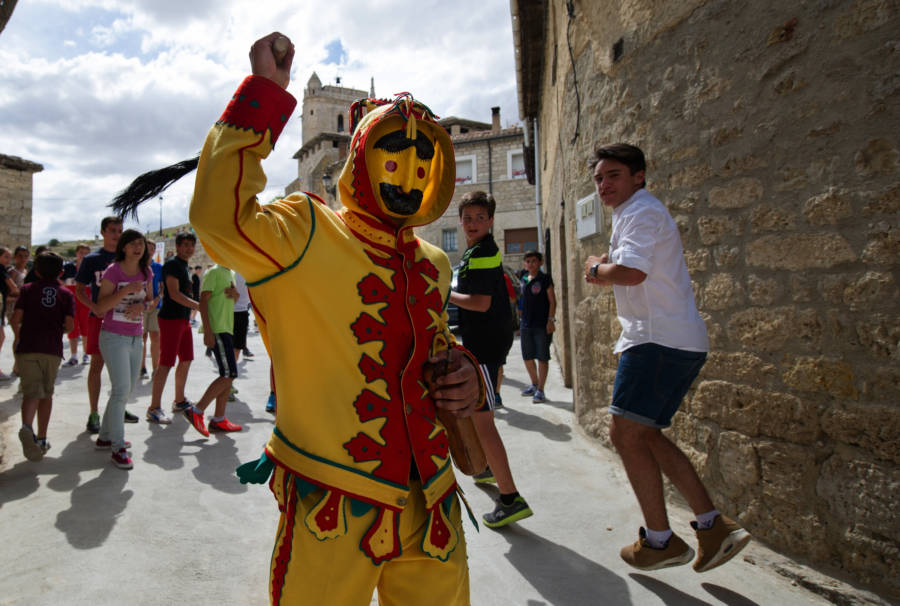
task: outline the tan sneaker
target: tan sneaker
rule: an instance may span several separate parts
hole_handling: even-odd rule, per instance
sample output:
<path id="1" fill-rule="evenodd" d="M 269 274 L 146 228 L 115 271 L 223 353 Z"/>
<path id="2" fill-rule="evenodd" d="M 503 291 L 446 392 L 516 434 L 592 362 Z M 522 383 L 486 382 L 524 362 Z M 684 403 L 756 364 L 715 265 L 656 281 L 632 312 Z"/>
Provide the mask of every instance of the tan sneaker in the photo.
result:
<path id="1" fill-rule="evenodd" d="M 698 541 L 698 556 L 692 567 L 697 572 L 705 572 L 730 560 L 750 542 L 751 535 L 738 524 L 720 513 L 716 518 L 712 527 L 708 529 L 698 529 L 695 521 L 690 523 L 696 533 Z"/>
<path id="2" fill-rule="evenodd" d="M 675 534 L 671 536 L 665 548 L 659 549 L 651 547 L 646 538 L 646 531 L 642 526 L 639 530 L 639 539 L 634 544 L 623 547 L 620 553 L 621 558 L 632 567 L 642 570 L 655 570 L 661 568 L 686 564 L 694 557 L 694 550 Z"/>

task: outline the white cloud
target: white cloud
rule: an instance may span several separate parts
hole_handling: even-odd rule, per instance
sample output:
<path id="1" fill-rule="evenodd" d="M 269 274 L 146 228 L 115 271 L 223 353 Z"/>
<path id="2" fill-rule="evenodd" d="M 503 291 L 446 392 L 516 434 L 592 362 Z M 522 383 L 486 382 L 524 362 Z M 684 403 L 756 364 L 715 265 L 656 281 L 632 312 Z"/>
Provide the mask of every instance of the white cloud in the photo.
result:
<path id="1" fill-rule="evenodd" d="M 35 174 L 33 241 L 38 244 L 54 237 L 62 240 L 92 237 L 108 210 L 105 204 L 138 174 L 195 155 L 208 129 L 221 113 L 235 87 L 249 71 L 248 52 L 252 41 L 276 29 L 291 37 L 297 48 L 289 91 L 299 99 L 313 70 L 328 84 L 340 75 L 345 86 L 368 90 L 370 76 L 375 78 L 376 93 L 382 97 L 408 90 L 442 116 L 455 115 L 489 122 L 491 106 L 501 105 L 505 124 L 518 118 L 509 5 L 468 0 L 459 2 L 376 0 L 362 6 L 350 0 L 334 0 L 299 3 L 292 0 L 193 0 L 35 0 L 19 4 L 0 40 L 0 152 L 44 164 L 45 171 Z M 300 119 L 291 118 L 275 150 L 265 164 L 269 187 L 260 197 L 271 199 L 296 176 L 296 163 L 291 157 L 300 144 Z M 165 193 L 163 204 L 164 226 L 186 221 L 190 178 Z M 158 229 L 159 204 L 149 203 L 140 216 L 142 228 Z M 344 54 L 340 64 L 328 63 L 328 44 L 338 39 Z"/>

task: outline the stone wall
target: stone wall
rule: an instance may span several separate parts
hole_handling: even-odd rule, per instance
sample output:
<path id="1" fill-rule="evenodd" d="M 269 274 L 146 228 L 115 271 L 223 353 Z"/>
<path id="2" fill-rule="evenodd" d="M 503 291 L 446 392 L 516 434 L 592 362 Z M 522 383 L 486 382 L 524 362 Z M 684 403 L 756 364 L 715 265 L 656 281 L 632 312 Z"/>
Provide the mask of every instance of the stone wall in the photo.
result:
<path id="1" fill-rule="evenodd" d="M 0 246 L 4 246 L 12 250 L 19 245 L 31 246 L 33 174 L 44 169 L 41 165 L 17 157 L 0 154 L 0 223 Z"/>
<path id="2" fill-rule="evenodd" d="M 577 419 L 590 433 L 607 442 L 608 406 L 617 362 L 611 348 L 620 331 L 612 292 L 583 283 L 582 259 L 608 248 L 609 212 L 604 233 L 581 241 L 575 238 L 574 202 L 593 191 L 587 160 L 595 144 L 623 141 L 640 145 L 648 156 L 648 189 L 667 204 L 680 229 L 699 307 L 709 327 L 712 349 L 707 365 L 688 396 L 670 434 L 690 456 L 723 512 L 737 517 L 759 539 L 784 552 L 842 569 L 867 585 L 900 598 L 900 519 L 893 508 L 900 499 L 900 318 L 897 305 L 900 252 L 900 119 L 900 5 L 889 0 L 824 0 L 795 3 L 780 2 L 625 0 L 601 4 L 576 0 L 571 24 L 563 1 L 548 2 L 540 91 L 540 170 L 546 225 L 552 230 L 553 274 L 572 277 L 558 286 L 572 339 L 557 355 L 574 378 Z"/>

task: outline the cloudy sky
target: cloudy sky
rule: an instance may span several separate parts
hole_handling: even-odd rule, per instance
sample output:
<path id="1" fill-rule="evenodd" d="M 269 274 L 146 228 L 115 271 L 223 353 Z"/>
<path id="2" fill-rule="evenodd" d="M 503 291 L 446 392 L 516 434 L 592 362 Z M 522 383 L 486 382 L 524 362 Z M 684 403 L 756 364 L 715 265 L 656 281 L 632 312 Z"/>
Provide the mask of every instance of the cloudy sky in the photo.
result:
<path id="1" fill-rule="evenodd" d="M 490 123 L 490 107 L 500 105 L 504 127 L 518 121 L 510 13 L 508 0 L 371 0 L 365 3 L 345 0 L 21 0 L 0 38 L 0 152 L 42 164 L 45 170 L 34 175 L 32 243 L 89 238 L 97 234 L 109 200 L 139 174 L 195 155 L 239 82 L 249 71 L 248 50 L 255 40 L 277 29 L 290 37 L 297 48 L 289 90 L 300 102 L 305 84 L 314 70 L 326 85 L 340 77 L 344 86 L 368 90 L 371 77 L 380 98 L 408 89 L 441 117 L 453 115 Z M 265 164 L 269 187 L 260 197 L 266 201 L 282 193 L 284 186 L 296 177 L 296 161 L 291 158 L 301 144 L 300 119 L 294 115 Z M 185 223 L 192 181 L 187 177 L 163 194 L 162 226 Z M 147 202 L 138 222 L 125 225 L 153 231 L 160 227 L 160 203 Z"/>

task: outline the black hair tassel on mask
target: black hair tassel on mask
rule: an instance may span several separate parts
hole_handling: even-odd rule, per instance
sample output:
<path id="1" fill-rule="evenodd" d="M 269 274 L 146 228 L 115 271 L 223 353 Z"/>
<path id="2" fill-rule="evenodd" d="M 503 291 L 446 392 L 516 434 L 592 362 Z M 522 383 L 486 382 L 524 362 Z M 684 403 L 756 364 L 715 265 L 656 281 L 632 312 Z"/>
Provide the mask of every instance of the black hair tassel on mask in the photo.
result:
<path id="1" fill-rule="evenodd" d="M 163 168 L 147 172 L 139 176 L 126 188 L 117 195 L 109 205 L 119 217 L 126 218 L 130 215 L 137 221 L 138 208 L 141 204 L 158 196 L 170 186 L 184 176 L 197 168 L 199 161 L 199 155 L 193 158 L 179 162 Z"/>

